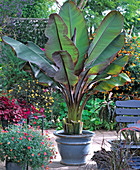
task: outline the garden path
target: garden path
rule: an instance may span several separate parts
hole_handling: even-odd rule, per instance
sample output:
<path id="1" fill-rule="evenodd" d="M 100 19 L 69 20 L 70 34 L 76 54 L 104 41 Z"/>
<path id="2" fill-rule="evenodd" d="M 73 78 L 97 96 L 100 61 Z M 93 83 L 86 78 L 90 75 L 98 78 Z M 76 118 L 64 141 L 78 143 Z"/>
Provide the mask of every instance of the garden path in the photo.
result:
<path id="1" fill-rule="evenodd" d="M 110 150 L 110 146 L 108 142 L 107 141 L 112 139 L 116 139 L 117 137 L 117 135 L 115 131 L 106 131 L 102 130 L 100 131 L 95 131 L 95 135 L 92 140 L 92 146 L 94 147 L 92 147 L 89 155 L 87 161 L 87 165 L 81 166 L 66 166 L 59 163 L 61 158 L 60 157 L 59 152 L 57 155 L 55 160 L 53 160 L 53 161 L 49 166 L 49 170 L 96 170 L 96 164 L 95 162 L 90 160 L 93 155 L 94 151 L 102 150 L 101 149 L 102 145 L 106 150 Z M 49 128 L 48 133 L 52 141 L 53 143 L 54 141 L 54 145 L 56 149 L 56 151 L 58 151 L 57 148 L 55 140 L 56 137 L 53 134 L 53 132 L 56 130 L 54 129 L 50 129 Z M 4 163 L 0 162 L 0 170 L 6 170 L 4 166 Z"/>

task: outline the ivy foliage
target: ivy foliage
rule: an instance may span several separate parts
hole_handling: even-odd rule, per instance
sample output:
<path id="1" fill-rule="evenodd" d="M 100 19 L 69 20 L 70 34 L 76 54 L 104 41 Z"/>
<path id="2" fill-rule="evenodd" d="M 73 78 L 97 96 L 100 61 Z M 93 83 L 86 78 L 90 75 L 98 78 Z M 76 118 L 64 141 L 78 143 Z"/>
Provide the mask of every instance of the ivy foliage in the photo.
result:
<path id="1" fill-rule="evenodd" d="M 43 48 L 47 40 L 47 38 L 44 33 L 45 31 L 46 26 L 48 21 L 48 19 L 40 19 L 34 18 L 36 19 L 30 19 L 14 18 L 10 18 L 9 24 L 8 22 L 3 30 L 3 34 L 5 34 L 11 37 L 12 38 L 14 38 L 24 43 L 27 43 L 27 41 L 31 41 L 38 45 L 39 46 Z"/>
<path id="2" fill-rule="evenodd" d="M 55 12 L 55 9 L 51 7 L 54 6 L 55 0 L 35 0 L 35 1 L 32 6 L 30 5 L 25 6 L 22 10 L 22 17 L 25 18 L 48 18 L 50 14 Z"/>

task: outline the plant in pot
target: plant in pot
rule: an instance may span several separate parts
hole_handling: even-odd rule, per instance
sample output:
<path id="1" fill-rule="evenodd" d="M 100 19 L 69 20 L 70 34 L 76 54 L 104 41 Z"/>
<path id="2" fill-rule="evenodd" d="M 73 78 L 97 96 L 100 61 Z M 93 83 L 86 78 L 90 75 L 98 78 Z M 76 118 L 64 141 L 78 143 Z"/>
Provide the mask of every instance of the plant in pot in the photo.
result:
<path id="1" fill-rule="evenodd" d="M 30 126 L 26 126 L 17 125 L 9 127 L 5 130 L 0 129 L 0 161 L 4 161 L 6 157 L 6 170 L 22 170 L 22 168 L 26 169 L 27 165 L 33 168 L 34 169 L 38 168 L 36 169 L 43 168 L 42 169 L 46 168 L 51 161 L 54 157 L 55 155 L 55 151 L 50 141 L 50 140 L 46 130 L 46 135 L 42 135 L 40 131 L 38 129 L 34 129 Z"/>
<path id="2" fill-rule="evenodd" d="M 122 135 L 121 139 L 116 140 L 112 140 L 108 142 L 111 144 L 111 148 L 113 152 L 118 149 L 121 150 L 123 150 L 123 152 L 127 151 L 127 158 L 126 158 L 128 166 L 129 166 L 135 169 L 135 168 L 138 169 L 140 168 L 139 161 L 140 163 L 140 128 L 135 126 L 135 125 L 129 128 L 122 128 L 120 131 L 120 132 Z M 139 124 L 138 125 L 139 127 Z"/>
<path id="3" fill-rule="evenodd" d="M 100 151 L 98 151 L 94 152 L 94 154 L 92 158 L 91 159 L 91 160 L 96 162 L 97 164 L 97 169 L 110 170 L 123 170 L 121 169 L 129 170 L 130 168 L 130 166 L 128 164 L 128 150 L 124 150 L 123 148 L 117 147 L 116 149 L 111 151 L 107 151 L 103 148 L 102 147 Z"/>
<path id="4" fill-rule="evenodd" d="M 67 105 L 68 115 L 66 119 L 64 119 L 64 131 L 57 132 L 54 134 L 58 136 L 57 140 L 60 153 L 64 153 L 64 155 L 61 162 L 67 164 L 85 164 L 85 156 L 88 152 L 84 152 L 83 145 L 81 143 L 82 137 L 87 148 L 93 132 L 88 132 L 82 131 L 82 124 L 81 120 L 82 116 L 82 112 L 87 101 L 90 96 L 93 95 L 99 91 L 103 92 L 110 91 L 115 86 L 122 86 L 131 79 L 124 73 L 120 73 L 122 69 L 128 61 L 128 56 L 118 57 L 117 56 L 118 51 L 123 47 L 125 34 L 122 30 L 123 28 L 123 16 L 117 11 L 111 11 L 104 19 L 100 25 L 93 40 L 90 45 L 85 21 L 81 12 L 74 3 L 73 1 L 66 1 L 61 8 L 59 14 L 51 14 L 44 34 L 49 38 L 45 46 L 45 53 L 37 46 L 31 42 L 26 45 L 20 42 L 5 36 L 2 37 L 3 41 L 11 46 L 15 52 L 18 58 L 26 61 L 22 67 L 28 71 L 31 70 L 34 76 L 43 85 L 54 83 L 54 87 L 57 87 L 60 91 Z M 66 146 L 66 142 L 73 138 L 77 141 L 77 145 L 72 146 L 74 151 L 73 151 L 67 147 L 70 146 L 70 142 Z M 80 153 L 78 157 L 75 151 L 78 147 Z M 62 140 L 68 140 L 66 141 L 60 142 L 62 136 Z M 74 160 L 66 157 L 71 156 Z M 70 138 L 68 139 L 63 135 L 66 135 Z M 68 153 L 68 150 L 74 154 Z M 88 135 L 90 139 L 86 139 Z M 62 146 L 59 145 L 63 142 Z M 82 149 L 79 149 L 80 145 Z"/>

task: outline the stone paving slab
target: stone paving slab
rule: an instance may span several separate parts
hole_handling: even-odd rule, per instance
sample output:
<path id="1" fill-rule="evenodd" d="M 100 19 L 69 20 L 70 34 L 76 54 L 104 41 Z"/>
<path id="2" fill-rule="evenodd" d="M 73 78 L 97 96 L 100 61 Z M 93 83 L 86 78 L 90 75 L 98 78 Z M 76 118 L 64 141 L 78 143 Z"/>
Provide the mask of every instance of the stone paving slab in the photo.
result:
<path id="1" fill-rule="evenodd" d="M 115 131 L 106 131 L 100 130 L 102 131 L 95 131 L 95 134 L 92 140 L 92 145 L 91 150 L 88 156 L 87 160 L 87 164 L 82 166 L 68 166 L 60 164 L 61 156 L 60 158 L 59 152 L 57 155 L 55 160 L 49 165 L 49 169 L 52 170 L 96 170 L 96 163 L 93 161 L 91 161 L 91 157 L 93 156 L 94 151 L 102 150 L 101 149 L 101 147 L 103 147 L 107 150 L 110 150 L 110 144 L 106 141 L 110 140 L 118 138 L 117 137 L 117 135 Z M 55 129 L 50 129 L 49 128 L 48 133 L 50 137 L 52 142 L 53 142 L 57 152 L 58 152 L 57 147 L 57 145 L 55 141 L 56 137 L 53 135 L 53 131 L 54 133 Z M 0 170 L 6 170 L 5 165 L 4 163 L 0 162 Z"/>

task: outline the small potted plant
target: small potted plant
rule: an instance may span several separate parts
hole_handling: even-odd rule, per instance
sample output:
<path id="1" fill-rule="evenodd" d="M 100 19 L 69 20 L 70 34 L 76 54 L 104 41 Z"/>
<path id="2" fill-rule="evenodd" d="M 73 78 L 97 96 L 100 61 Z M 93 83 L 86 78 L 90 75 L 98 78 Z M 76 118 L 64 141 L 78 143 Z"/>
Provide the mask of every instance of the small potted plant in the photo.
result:
<path id="1" fill-rule="evenodd" d="M 6 157 L 6 166 L 7 170 L 11 170 L 11 166 L 20 166 L 18 167 L 22 169 L 24 166 L 25 170 L 27 165 L 35 169 L 44 168 L 48 167 L 47 166 L 55 156 L 55 152 L 53 146 L 50 141 L 48 134 L 42 135 L 40 131 L 37 128 L 36 130 L 29 126 L 24 126 L 17 125 L 9 127 L 5 130 L 0 129 L 0 157 L 1 161 L 4 161 Z"/>
<path id="2" fill-rule="evenodd" d="M 133 168 L 139 169 L 140 168 L 139 164 L 140 160 L 140 139 L 139 135 L 140 131 L 139 125 L 137 123 L 138 127 L 135 126 L 135 125 L 129 128 L 122 128 L 120 131 L 120 132 L 122 135 L 121 141 L 120 139 L 114 140 L 109 141 L 109 142 L 111 145 L 111 150 L 113 151 L 118 149 L 126 151 L 127 149 L 128 154 L 127 159 L 128 165 L 132 167 Z"/>
<path id="3" fill-rule="evenodd" d="M 128 56 L 117 57 L 117 54 L 124 44 L 125 34 L 123 30 L 123 16 L 117 11 L 111 11 L 104 19 L 97 30 L 97 31 L 93 40 L 89 46 L 89 39 L 86 24 L 83 16 L 80 10 L 72 0 L 69 0 L 64 3 L 60 10 L 59 14 L 51 14 L 46 28 L 45 35 L 47 36 L 48 40 L 45 46 L 45 52 L 32 42 L 30 42 L 26 45 L 7 36 L 2 37 L 3 42 L 10 45 L 15 52 L 18 58 L 20 58 L 25 61 L 24 69 L 27 71 L 31 71 L 34 76 L 41 84 L 48 85 L 48 84 L 60 90 L 67 106 L 68 115 L 64 121 L 64 131 L 59 131 L 54 133 L 58 138 L 57 140 L 60 153 L 62 158 L 61 163 L 69 165 L 80 165 L 86 163 L 86 156 L 88 154 L 91 138 L 94 134 L 89 131 L 82 131 L 82 112 L 87 101 L 90 96 L 93 95 L 99 91 L 104 92 L 110 91 L 114 87 L 123 85 L 131 79 L 124 73 L 121 73 L 122 69 L 128 61 Z"/>
<path id="4" fill-rule="evenodd" d="M 98 151 L 94 152 L 94 154 L 92 158 L 91 159 L 91 160 L 96 162 L 97 166 L 97 169 L 110 170 L 114 169 L 117 170 L 121 170 L 123 169 L 128 170 L 130 168 L 128 164 L 128 151 L 118 147 L 117 149 L 111 151 L 107 151 L 103 148 L 102 147 L 100 151 Z"/>

